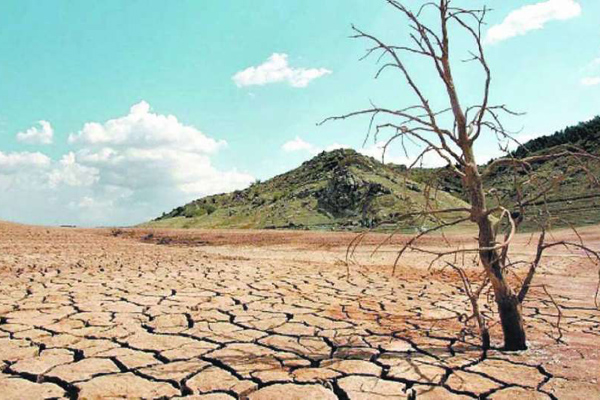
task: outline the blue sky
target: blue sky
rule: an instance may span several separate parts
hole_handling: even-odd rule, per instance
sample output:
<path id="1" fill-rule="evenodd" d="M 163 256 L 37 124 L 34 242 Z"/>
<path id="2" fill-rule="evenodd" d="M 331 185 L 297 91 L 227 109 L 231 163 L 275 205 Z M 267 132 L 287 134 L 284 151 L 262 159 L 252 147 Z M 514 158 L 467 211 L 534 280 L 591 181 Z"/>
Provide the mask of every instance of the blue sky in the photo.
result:
<path id="1" fill-rule="evenodd" d="M 377 66 L 374 58 L 359 62 L 368 43 L 349 39 L 351 24 L 393 42 L 404 43 L 407 34 L 405 22 L 382 1 L 350 0 L 259 1 L 105 1 L 97 2 L 3 0 L 0 9 L 0 219 L 43 224 L 114 225 L 140 222 L 203 195 L 241 188 L 258 178 L 263 180 L 295 167 L 321 150 L 342 146 L 353 147 L 373 156 L 380 151 L 373 141 L 361 148 L 368 124 L 363 118 L 315 126 L 320 119 L 370 106 L 368 100 L 397 109 L 413 102 L 406 89 L 392 73 L 373 81 Z M 600 114 L 600 3 L 596 0 L 476 0 L 457 4 L 485 4 L 495 10 L 489 15 L 486 51 L 493 73 L 493 100 L 528 114 L 504 121 L 524 139 L 551 132 Z M 457 87 L 468 100 L 478 93 L 482 79 L 472 67 L 457 64 Z M 434 102 L 443 98 L 429 70 L 417 61 L 407 62 Z M 484 138 L 477 150 L 481 160 L 497 155 L 492 138 Z M 398 146 L 385 155 L 390 161 L 407 162 Z M 465 37 L 457 36 L 457 47 L 463 51 Z"/>

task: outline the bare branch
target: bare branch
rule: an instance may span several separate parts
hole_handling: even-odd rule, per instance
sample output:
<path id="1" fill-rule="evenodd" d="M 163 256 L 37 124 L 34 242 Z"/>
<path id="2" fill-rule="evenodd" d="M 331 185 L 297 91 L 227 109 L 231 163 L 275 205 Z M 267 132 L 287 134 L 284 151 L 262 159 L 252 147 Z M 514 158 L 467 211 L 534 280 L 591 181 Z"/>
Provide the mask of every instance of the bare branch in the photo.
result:
<path id="1" fill-rule="evenodd" d="M 463 269 L 451 263 L 447 262 L 445 264 L 455 270 L 459 275 L 463 284 L 463 287 L 471 305 L 473 316 L 476 320 L 479 328 L 482 341 L 482 347 L 484 351 L 488 350 L 490 346 L 490 338 L 489 331 L 485 319 L 480 311 L 478 299 L 483 289 L 489 281 L 486 279 L 474 294 L 472 290 L 471 284 Z"/>
<path id="2" fill-rule="evenodd" d="M 543 254 L 544 248 L 544 244 L 546 231 L 544 227 L 539 237 L 538 242 L 535 258 L 531 264 L 529 270 L 525 279 L 518 294 L 518 298 L 519 302 L 523 302 L 528 292 L 535 273 Z"/>

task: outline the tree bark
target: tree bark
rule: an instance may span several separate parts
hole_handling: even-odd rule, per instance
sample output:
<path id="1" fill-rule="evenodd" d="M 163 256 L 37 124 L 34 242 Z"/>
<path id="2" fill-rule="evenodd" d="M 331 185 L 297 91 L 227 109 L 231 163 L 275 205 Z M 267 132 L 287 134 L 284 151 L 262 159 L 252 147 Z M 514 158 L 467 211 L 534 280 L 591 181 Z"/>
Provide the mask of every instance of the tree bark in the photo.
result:
<path id="1" fill-rule="evenodd" d="M 509 295 L 501 297 L 497 297 L 496 301 L 498 306 L 504 337 L 504 350 L 512 351 L 525 350 L 527 349 L 526 338 L 521 311 L 521 305 L 516 295 L 513 293 Z"/>
<path id="2" fill-rule="evenodd" d="M 505 278 L 500 260 L 500 256 L 497 250 L 492 250 L 496 245 L 492 222 L 487 212 L 482 179 L 475 161 L 472 145 L 465 145 L 463 149 L 467 163 L 465 170 L 464 185 L 470 195 L 472 208 L 471 219 L 478 224 L 479 232 L 478 242 L 480 249 L 480 259 L 493 287 L 504 336 L 504 349 L 510 351 L 527 350 L 526 337 L 521 310 L 521 304 L 517 296 L 511 288 Z"/>
<path id="3" fill-rule="evenodd" d="M 504 337 L 504 349 L 512 351 L 527 349 L 526 340 L 526 335 L 523 322 L 521 308 L 521 304 L 517 296 L 509 285 L 504 275 L 500 261 L 500 256 L 496 250 L 482 250 L 480 253 L 480 258 L 489 278 L 493 288 L 503 331 Z M 479 244 L 480 248 L 489 249 L 495 246 L 492 224 L 488 216 L 484 214 L 478 221 L 479 229 Z"/>

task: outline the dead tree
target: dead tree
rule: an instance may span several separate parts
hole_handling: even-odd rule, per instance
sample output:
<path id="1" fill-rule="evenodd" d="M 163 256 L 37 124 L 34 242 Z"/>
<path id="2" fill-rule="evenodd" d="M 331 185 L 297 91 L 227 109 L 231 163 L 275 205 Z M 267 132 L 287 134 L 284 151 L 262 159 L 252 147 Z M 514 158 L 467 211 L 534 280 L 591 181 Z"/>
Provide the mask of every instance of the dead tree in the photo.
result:
<path id="1" fill-rule="evenodd" d="M 389 133 L 383 150 L 392 142 L 409 140 L 421 146 L 413 166 L 418 164 L 426 154 L 433 153 L 446 162 L 449 171 L 460 179 L 469 206 L 449 209 L 438 209 L 428 201 L 427 209 L 418 214 L 435 218 L 440 224 L 414 235 L 400 251 L 398 257 L 408 250 L 432 254 L 437 261 L 463 253 L 475 254 L 492 288 L 504 336 L 504 349 L 509 350 L 523 350 L 527 348 L 525 332 L 521 308 L 545 249 L 560 245 L 578 248 L 600 262 L 599 254 L 581 243 L 546 242 L 546 229 L 550 222 L 550 218 L 539 218 L 541 230 L 535 259 L 531 262 L 522 285 L 518 290 L 511 287 L 507 278 L 508 270 L 521 264 L 511 263 L 509 255 L 510 245 L 524 218 L 534 205 L 539 209 L 539 200 L 544 198 L 553 187 L 530 193 L 519 193 L 516 200 L 504 205 L 499 202 L 492 206 L 490 196 L 494 190 L 485 190 L 485 179 L 500 167 L 512 172 L 519 170 L 534 174 L 532 163 L 568 157 L 599 159 L 576 148 L 569 148 L 551 154 L 539 155 L 517 159 L 507 152 L 508 156 L 495 160 L 482 169 L 478 164 L 473 146 L 483 135 L 495 135 L 499 142 L 514 139 L 501 122 L 503 116 L 516 114 L 504 105 L 490 105 L 490 94 L 492 74 L 484 53 L 482 31 L 489 8 L 467 9 L 455 6 L 452 0 L 438 0 L 426 2 L 418 9 L 412 10 L 398 0 L 386 0 L 389 6 L 407 20 L 409 46 L 391 44 L 352 25 L 354 38 L 363 39 L 372 44 L 363 58 L 377 54 L 382 64 L 374 78 L 386 71 L 394 72 L 416 99 L 416 103 L 395 107 L 381 107 L 372 103 L 370 108 L 326 119 L 320 123 L 358 116 L 370 116 L 368 137 Z M 472 45 L 467 62 L 475 62 L 481 67 L 482 79 L 480 98 L 476 103 L 467 106 L 461 101 L 453 73 L 453 63 L 457 56 L 451 45 L 451 35 L 461 31 L 469 37 Z M 477 246 L 438 252 L 417 245 L 419 238 L 466 220 L 477 226 Z M 409 57 L 423 58 L 433 67 L 434 79 L 440 84 L 444 95 L 444 104 L 434 107 L 408 65 Z M 471 299 L 475 297 L 462 272 L 461 277 Z M 464 217 L 448 222 L 444 217 L 463 213 Z M 479 319 L 486 342 L 487 329 Z"/>

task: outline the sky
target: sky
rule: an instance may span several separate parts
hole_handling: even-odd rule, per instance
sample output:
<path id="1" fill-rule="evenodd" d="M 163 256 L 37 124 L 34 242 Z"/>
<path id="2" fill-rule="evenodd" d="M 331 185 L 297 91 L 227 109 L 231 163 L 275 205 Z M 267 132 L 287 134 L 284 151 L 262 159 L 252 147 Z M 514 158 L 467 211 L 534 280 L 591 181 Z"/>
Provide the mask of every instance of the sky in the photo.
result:
<path id="1" fill-rule="evenodd" d="M 244 188 L 257 179 L 264 180 L 295 167 L 324 150 L 347 147 L 381 158 L 381 141 L 365 140 L 369 119 L 359 118 L 317 125 L 324 118 L 370 107 L 370 103 L 398 109 L 415 103 L 398 74 L 387 73 L 375 80 L 377 56 L 360 61 L 369 43 L 350 38 L 352 24 L 391 43 L 407 43 L 407 21 L 381 0 L 253 0 L 182 0 L 174 2 L 143 0 L 89 2 L 62 0 L 3 0 L 0 4 L 0 220 L 49 225 L 109 226 L 139 224 L 198 197 Z M 521 141 L 553 132 L 600 114 L 600 6 L 598 0 L 458 0 L 454 3 L 491 7 L 484 31 L 484 49 L 493 74 L 492 100 L 526 114 L 503 121 Z M 475 65 L 462 63 L 470 47 L 466 37 L 457 32 L 454 37 L 457 90 L 466 101 L 475 101 L 482 90 L 482 75 Z M 443 105 L 444 95 L 427 64 L 410 58 L 405 62 L 433 103 Z M 493 136 L 486 135 L 476 147 L 478 161 L 500 155 Z M 417 151 L 410 148 L 407 155 L 398 144 L 389 148 L 385 160 L 410 164 Z M 437 166 L 440 161 L 429 157 L 426 165 Z M 417 8 L 421 1 L 407 0 L 406 4 Z"/>

